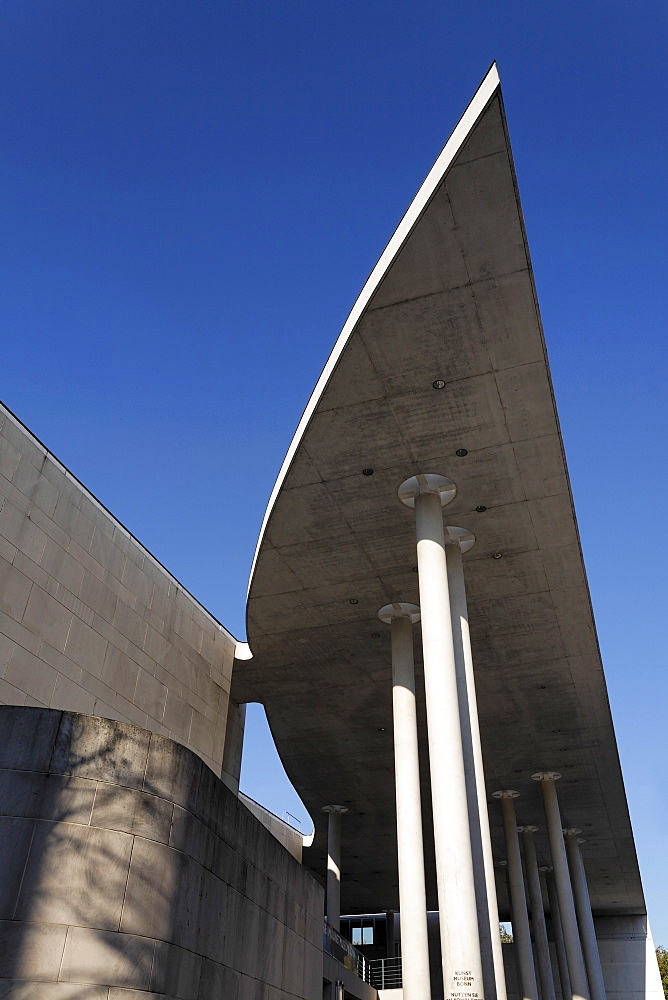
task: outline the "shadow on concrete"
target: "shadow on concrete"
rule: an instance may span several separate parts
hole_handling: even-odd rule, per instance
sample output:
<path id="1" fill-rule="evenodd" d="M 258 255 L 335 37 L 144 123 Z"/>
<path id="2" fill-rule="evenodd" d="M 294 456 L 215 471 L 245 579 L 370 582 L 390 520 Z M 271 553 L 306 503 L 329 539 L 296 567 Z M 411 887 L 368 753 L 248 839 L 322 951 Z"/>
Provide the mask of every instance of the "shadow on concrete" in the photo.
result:
<path id="1" fill-rule="evenodd" d="M 50 710 L 1 707 L 0 712 L 0 839 L 4 861 L 0 878 L 0 998 L 22 995 L 20 983 L 40 981 L 41 996 L 98 999 L 111 987 L 168 993 L 181 997 L 197 997 L 202 959 L 174 942 L 194 943 L 201 901 L 193 890 L 193 861 L 172 844 L 184 831 L 188 808 L 196 805 L 204 764 L 171 742 L 130 725 Z"/>

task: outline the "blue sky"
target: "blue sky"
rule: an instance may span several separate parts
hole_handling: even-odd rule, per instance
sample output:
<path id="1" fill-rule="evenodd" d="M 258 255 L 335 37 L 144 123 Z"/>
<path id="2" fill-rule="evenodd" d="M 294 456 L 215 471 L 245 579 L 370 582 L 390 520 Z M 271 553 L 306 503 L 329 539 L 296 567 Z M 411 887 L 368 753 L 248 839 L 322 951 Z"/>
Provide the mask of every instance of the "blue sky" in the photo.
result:
<path id="1" fill-rule="evenodd" d="M 2 89 L 0 325 L 2 340 L 0 397 L 233 633 L 243 636 L 246 581 L 266 500 L 308 395 L 362 284 L 492 59 L 498 61 L 582 540 L 655 939 L 668 945 L 666 726 L 668 707 L 665 654 L 667 445 L 666 363 L 665 62 L 668 12 L 663 2 L 483 2 L 278 0 L 269 2 L 210 0 L 4 0 L 0 5 L 0 81 Z M 243 785 L 276 812 L 305 813 L 278 778 L 257 710 L 249 727 Z"/>

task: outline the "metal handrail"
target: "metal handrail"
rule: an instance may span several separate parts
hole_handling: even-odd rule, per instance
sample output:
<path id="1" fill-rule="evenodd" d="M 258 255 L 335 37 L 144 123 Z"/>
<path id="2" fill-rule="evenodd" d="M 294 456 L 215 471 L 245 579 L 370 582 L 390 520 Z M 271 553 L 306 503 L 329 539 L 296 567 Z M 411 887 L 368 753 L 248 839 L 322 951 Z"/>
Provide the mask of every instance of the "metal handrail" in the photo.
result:
<path id="1" fill-rule="evenodd" d="M 364 956 L 346 939 L 324 919 L 323 924 L 323 948 L 325 953 L 329 954 L 365 982 L 370 982 L 368 970 L 368 963 Z"/>
<path id="2" fill-rule="evenodd" d="M 402 959 L 399 957 L 376 959 L 367 961 L 368 982 L 378 990 L 393 989 L 402 988 L 403 984 L 402 975 Z"/>

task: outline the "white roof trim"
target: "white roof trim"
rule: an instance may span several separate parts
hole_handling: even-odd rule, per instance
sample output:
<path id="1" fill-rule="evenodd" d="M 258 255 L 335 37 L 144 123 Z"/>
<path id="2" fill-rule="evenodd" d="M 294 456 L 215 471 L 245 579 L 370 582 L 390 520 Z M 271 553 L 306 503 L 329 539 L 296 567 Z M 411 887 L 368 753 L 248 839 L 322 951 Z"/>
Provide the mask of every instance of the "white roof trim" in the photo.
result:
<path id="1" fill-rule="evenodd" d="M 353 331 L 370 300 L 437 188 L 500 84 L 496 63 L 493 63 L 405 214 L 364 286 L 349 315 L 307 404 L 280 470 L 269 500 L 261 528 L 250 574 L 248 591 L 251 585 L 259 552 L 270 515 L 298 447 L 314 412 L 344 349 Z"/>

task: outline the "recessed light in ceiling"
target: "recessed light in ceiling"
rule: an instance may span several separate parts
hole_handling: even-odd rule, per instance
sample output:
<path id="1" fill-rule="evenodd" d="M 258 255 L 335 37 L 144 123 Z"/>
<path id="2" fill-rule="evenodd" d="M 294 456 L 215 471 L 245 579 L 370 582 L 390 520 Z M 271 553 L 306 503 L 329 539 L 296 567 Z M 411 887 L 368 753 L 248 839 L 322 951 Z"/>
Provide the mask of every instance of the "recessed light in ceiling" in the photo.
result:
<path id="1" fill-rule="evenodd" d="M 352 598 L 348 600 L 351 605 L 357 605 L 359 602 L 359 600 L 354 598 Z"/>
<path id="2" fill-rule="evenodd" d="M 371 468 L 366 468 L 362 470 L 362 474 L 367 477 L 373 475 L 375 471 Z"/>
<path id="3" fill-rule="evenodd" d="M 468 450 L 465 448 L 460 448 L 456 450 L 455 454 L 459 457 L 464 457 L 468 455 Z"/>
<path id="4" fill-rule="evenodd" d="M 386 727 L 378 727 L 377 731 L 380 732 L 384 732 L 386 731 Z"/>
<path id="5" fill-rule="evenodd" d="M 484 505 L 479 505 L 475 507 L 476 512 L 477 512 L 481 513 L 486 511 L 487 509 L 488 508 Z"/>
<path id="6" fill-rule="evenodd" d="M 441 379 L 436 379 L 432 384 L 434 389 L 441 389 L 445 387 L 445 381 Z"/>
<path id="7" fill-rule="evenodd" d="M 375 639 L 380 638 L 381 634 L 382 633 L 376 632 L 375 632 L 371 634 L 371 637 Z"/>
<path id="8" fill-rule="evenodd" d="M 501 559 L 503 554 L 500 552 L 497 552 L 493 553 L 493 557 L 496 561 L 497 560 Z"/>

